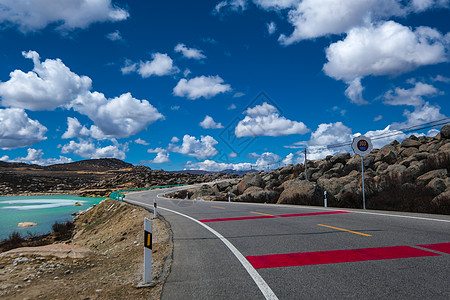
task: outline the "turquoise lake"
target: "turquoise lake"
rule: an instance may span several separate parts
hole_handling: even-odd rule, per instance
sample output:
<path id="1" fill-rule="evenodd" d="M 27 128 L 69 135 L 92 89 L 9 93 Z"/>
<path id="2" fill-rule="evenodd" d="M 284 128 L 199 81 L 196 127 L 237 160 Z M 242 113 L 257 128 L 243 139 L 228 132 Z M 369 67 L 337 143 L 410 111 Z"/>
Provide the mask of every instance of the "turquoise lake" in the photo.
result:
<path id="1" fill-rule="evenodd" d="M 12 232 L 17 231 L 23 236 L 27 236 L 28 233 L 37 234 L 44 234 L 52 231 L 51 228 L 55 222 L 62 222 L 73 219 L 72 213 L 87 209 L 95 204 L 97 204 L 105 198 L 92 198 L 80 197 L 72 195 L 46 195 L 44 196 L 20 196 L 0 197 L 0 240 L 7 238 Z M 21 228 L 16 225 L 21 222 L 33 222 L 38 224 L 37 226 Z M 77 202 L 82 203 L 82 206 L 73 206 Z"/>

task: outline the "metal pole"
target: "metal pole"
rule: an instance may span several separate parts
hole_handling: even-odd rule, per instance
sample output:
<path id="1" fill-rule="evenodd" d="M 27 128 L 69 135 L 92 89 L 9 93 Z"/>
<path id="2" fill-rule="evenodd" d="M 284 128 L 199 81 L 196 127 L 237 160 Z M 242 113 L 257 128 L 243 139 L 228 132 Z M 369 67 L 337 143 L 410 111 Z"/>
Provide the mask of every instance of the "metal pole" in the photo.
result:
<path id="1" fill-rule="evenodd" d="M 307 181 L 308 181 L 308 177 L 307 166 L 307 151 L 306 147 L 304 151 L 305 155 L 305 163 L 304 161 L 305 167 L 305 176 Z"/>
<path id="2" fill-rule="evenodd" d="M 143 284 L 150 284 L 152 281 L 152 221 L 145 217 L 144 222 L 144 265 Z"/>
<path id="3" fill-rule="evenodd" d="M 363 156 L 361 156 L 362 173 L 362 185 L 363 201 L 363 208 L 365 211 L 366 207 L 365 198 L 365 194 L 364 177 L 364 167 Z"/>

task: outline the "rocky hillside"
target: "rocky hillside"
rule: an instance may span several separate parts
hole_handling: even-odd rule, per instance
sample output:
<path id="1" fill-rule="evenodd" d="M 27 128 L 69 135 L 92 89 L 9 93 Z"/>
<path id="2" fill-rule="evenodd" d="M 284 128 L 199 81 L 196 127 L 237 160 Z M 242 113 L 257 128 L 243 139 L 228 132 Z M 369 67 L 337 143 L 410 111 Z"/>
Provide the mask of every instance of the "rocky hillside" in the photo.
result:
<path id="1" fill-rule="evenodd" d="M 113 191 L 123 189 L 140 188 L 161 185 L 169 185 L 183 183 L 198 183 L 211 181 L 225 176 L 221 174 L 204 175 L 198 174 L 176 174 L 160 170 L 153 170 L 147 167 L 141 166 L 135 166 L 117 159 L 94 159 L 65 164 L 61 164 L 43 167 L 34 165 L 0 162 L 0 195 L 7 195 L 53 194 L 77 194 L 81 196 L 107 196 Z"/>
<path id="2" fill-rule="evenodd" d="M 380 209 L 419 212 L 450 214 L 450 126 L 446 125 L 441 130 L 440 134 L 434 137 L 422 137 L 411 136 L 400 143 L 395 141 L 379 149 L 374 149 L 371 154 L 364 157 L 365 175 L 366 207 L 370 209 Z M 199 197 L 212 200 L 226 200 L 229 191 L 232 201 L 260 202 L 287 204 L 323 205 L 324 199 L 324 191 L 327 191 L 328 205 L 337 207 L 362 208 L 361 167 L 361 156 L 344 153 L 335 156 L 329 156 L 324 159 L 313 161 L 308 161 L 308 180 L 306 180 L 304 164 L 292 165 L 266 173 L 262 171 L 258 173 L 249 174 L 235 183 L 224 182 L 211 186 L 203 186 L 199 189 L 180 192 L 171 196 L 194 199 Z"/>

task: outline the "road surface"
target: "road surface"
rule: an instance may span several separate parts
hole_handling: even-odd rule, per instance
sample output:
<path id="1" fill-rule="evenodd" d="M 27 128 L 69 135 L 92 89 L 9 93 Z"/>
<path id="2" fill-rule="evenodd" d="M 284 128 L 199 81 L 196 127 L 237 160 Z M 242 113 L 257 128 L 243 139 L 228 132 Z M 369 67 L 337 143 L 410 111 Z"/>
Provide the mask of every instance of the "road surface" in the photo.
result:
<path id="1" fill-rule="evenodd" d="M 163 290 L 163 299 L 369 299 L 450 299 L 450 216 L 298 206 L 163 199 L 156 196 L 169 190 L 155 190 L 128 194 L 125 201 L 153 209 L 153 201 L 157 199 L 159 213 L 171 224 L 174 240 L 174 259 L 171 271 Z"/>

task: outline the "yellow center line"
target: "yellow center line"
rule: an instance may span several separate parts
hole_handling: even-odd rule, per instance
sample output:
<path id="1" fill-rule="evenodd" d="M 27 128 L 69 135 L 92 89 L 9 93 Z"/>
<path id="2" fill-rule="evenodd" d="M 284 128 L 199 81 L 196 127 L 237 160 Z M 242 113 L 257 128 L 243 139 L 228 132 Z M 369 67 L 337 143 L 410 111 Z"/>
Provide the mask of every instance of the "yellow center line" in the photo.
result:
<path id="1" fill-rule="evenodd" d="M 330 228 L 334 229 L 348 232 L 360 235 L 367 236 L 372 236 L 368 234 L 367 234 L 354 231 L 349 230 L 336 227 L 320 224 L 316 224 L 319 226 Z"/>
<path id="2" fill-rule="evenodd" d="M 262 215 L 268 216 L 272 216 L 274 215 L 262 213 L 256 212 L 251 211 L 250 213 Z"/>
<path id="3" fill-rule="evenodd" d="M 225 209 L 225 207 L 211 206 L 212 208 Z"/>

